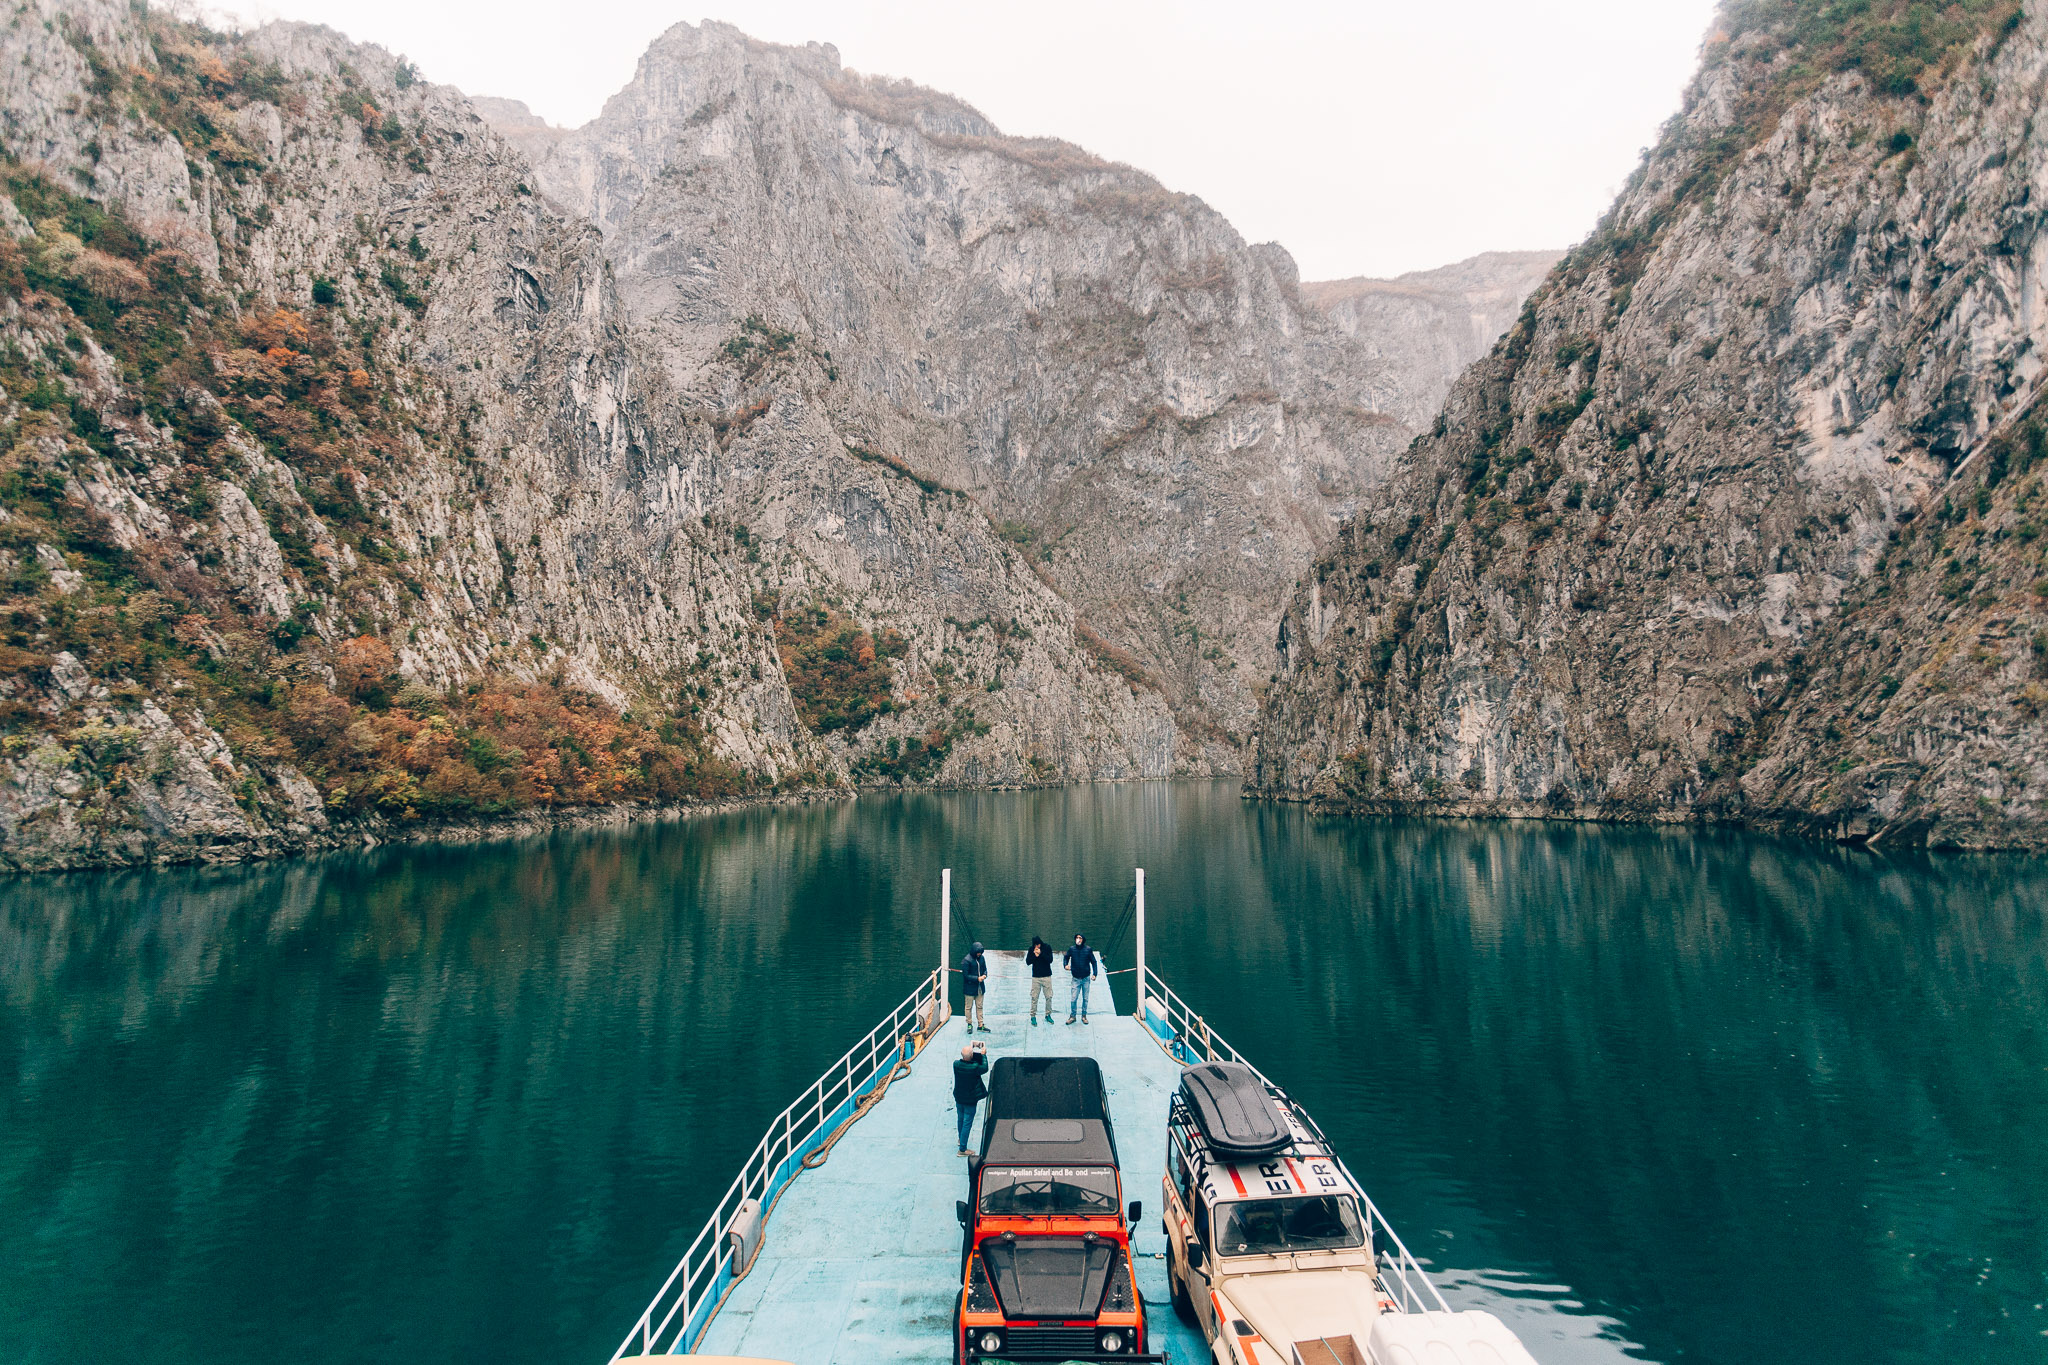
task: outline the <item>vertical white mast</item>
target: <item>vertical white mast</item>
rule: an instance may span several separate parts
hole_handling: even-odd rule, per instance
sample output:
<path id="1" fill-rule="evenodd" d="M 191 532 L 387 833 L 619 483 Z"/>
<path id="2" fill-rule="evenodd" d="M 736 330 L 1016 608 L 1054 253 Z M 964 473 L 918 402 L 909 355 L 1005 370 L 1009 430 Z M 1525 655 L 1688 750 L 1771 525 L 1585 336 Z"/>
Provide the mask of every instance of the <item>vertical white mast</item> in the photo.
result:
<path id="1" fill-rule="evenodd" d="M 939 976 L 936 1016 L 943 1019 L 949 1011 L 949 984 L 946 973 L 950 966 L 950 904 L 951 868 L 944 868 L 942 874 L 941 934 Z"/>
<path id="2" fill-rule="evenodd" d="M 1147 981 L 1146 976 L 1146 931 L 1145 870 L 1141 867 L 1136 869 L 1135 907 L 1136 925 L 1136 1014 L 1141 1025 L 1149 1025 L 1146 1009 Z"/>

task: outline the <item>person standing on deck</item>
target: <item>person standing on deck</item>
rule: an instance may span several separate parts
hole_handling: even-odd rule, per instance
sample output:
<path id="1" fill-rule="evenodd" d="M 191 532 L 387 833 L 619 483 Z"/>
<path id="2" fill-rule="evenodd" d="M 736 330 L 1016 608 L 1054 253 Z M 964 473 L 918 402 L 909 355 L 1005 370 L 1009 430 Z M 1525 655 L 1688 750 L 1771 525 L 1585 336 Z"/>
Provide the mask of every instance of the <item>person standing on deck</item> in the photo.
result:
<path id="1" fill-rule="evenodd" d="M 978 1104 L 988 1093 L 984 1078 L 989 1069 L 985 1043 L 971 1043 L 963 1047 L 960 1058 L 953 1064 L 953 1078 L 959 1137 L 959 1156 L 970 1155 L 968 1141 Z"/>
<path id="2" fill-rule="evenodd" d="M 970 1034 L 978 1028 L 982 1032 L 988 1032 L 983 1002 L 988 974 L 988 968 L 983 946 L 978 940 L 961 962 L 963 981 L 963 1016 Z"/>
<path id="3" fill-rule="evenodd" d="M 1097 971 L 1095 951 L 1086 943 L 1084 935 L 1076 933 L 1073 947 L 1063 953 L 1063 961 L 1072 977 L 1069 1018 L 1066 1022 L 1070 1025 L 1075 1022 L 1075 1011 L 1078 1006 L 1080 1020 L 1084 1025 L 1088 1022 L 1087 1015 L 1088 988 Z"/>
<path id="4" fill-rule="evenodd" d="M 1054 1010 L 1051 980 L 1053 961 L 1049 946 L 1039 936 L 1034 936 L 1026 956 L 1031 978 L 1031 1023 L 1034 1027 L 1038 1022 L 1038 1003 L 1043 997 L 1047 1024 L 1051 1022 Z"/>

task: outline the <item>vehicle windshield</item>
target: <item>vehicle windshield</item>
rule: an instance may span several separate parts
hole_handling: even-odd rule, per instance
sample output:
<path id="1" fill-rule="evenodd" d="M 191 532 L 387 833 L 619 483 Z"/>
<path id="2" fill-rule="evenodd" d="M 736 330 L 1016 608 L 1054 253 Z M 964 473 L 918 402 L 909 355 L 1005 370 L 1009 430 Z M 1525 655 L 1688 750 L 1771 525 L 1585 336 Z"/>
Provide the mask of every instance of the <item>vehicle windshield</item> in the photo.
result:
<path id="1" fill-rule="evenodd" d="M 1115 1214 L 1119 1205 L 1115 1170 L 1105 1167 L 985 1167 L 981 1173 L 980 1213 L 998 1216 L 1035 1216 Z"/>
<path id="2" fill-rule="evenodd" d="M 1348 1196 L 1315 1196 L 1238 1202 L 1221 1205 L 1216 1214 L 1216 1254 L 1226 1257 L 1361 1247 L 1366 1237 L 1355 1198 Z"/>

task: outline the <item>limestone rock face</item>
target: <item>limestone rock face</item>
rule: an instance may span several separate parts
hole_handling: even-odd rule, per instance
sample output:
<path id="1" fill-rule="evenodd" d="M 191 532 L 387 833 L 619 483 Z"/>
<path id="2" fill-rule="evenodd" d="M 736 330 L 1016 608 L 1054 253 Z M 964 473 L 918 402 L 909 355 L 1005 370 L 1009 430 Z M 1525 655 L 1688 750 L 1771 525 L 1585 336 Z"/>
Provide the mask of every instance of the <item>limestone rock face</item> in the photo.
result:
<path id="1" fill-rule="evenodd" d="M 1369 498 L 1286 612 L 1269 670 L 1276 678 L 1248 766 L 1254 788 L 1359 809 L 1730 819 L 1849 837 L 1983 846 L 2042 843 L 2048 784 L 2041 503 L 2042 422 L 2034 415 L 2048 331 L 2039 285 L 2048 254 L 2038 206 L 2048 181 L 2040 98 L 2048 72 L 2048 12 L 1996 23 L 1906 84 L 1844 70 L 1820 82 L 1786 35 L 1754 30 L 1715 42 L 1687 103 L 1592 240 L 1566 257 L 1506 339 L 1457 383 L 1435 428 Z"/>
<path id="2" fill-rule="evenodd" d="M 513 771 L 542 802 L 591 803 L 669 763 L 689 791 L 842 790 L 863 781 L 998 784 L 1230 771 L 1255 698 L 1237 660 L 1271 633 L 1285 589 L 1406 435 L 1385 412 L 1399 400 L 1362 348 L 1301 302 L 1285 251 L 1247 245 L 1203 205 L 1068 146 L 1006 139 L 957 101 L 844 73 L 829 48 L 768 48 L 718 26 L 672 31 L 596 124 L 565 135 L 509 101 L 472 101 L 328 30 L 281 23 L 233 38 L 107 0 L 40 0 L 0 37 L 0 136 L 7 158 L 0 381 L 14 487 L 0 544 L 13 615 L 0 706 L 31 720 L 0 757 L 0 858 L 19 868 L 260 854 L 343 841 L 441 809 L 480 820 Z M 567 689 L 545 757 L 490 741 L 483 719 L 534 699 L 524 687 Z"/>
<path id="3" fill-rule="evenodd" d="M 1429 426 L 1461 372 L 1489 352 L 1514 323 L 1524 303 L 1564 253 L 1552 251 L 1486 253 L 1452 265 L 1386 279 L 1360 277 L 1302 284 L 1300 291 L 1386 370 L 1399 396 L 1392 409 L 1405 425 L 1418 429 Z"/>
<path id="4" fill-rule="evenodd" d="M 306 26 L 276 25 L 212 46 L 183 27 L 150 27 L 125 4 L 44 2 L 0 36 L 0 126 L 9 155 L 197 269 L 176 383 L 144 371 L 153 354 L 114 355 L 118 325 L 81 337 L 93 298 L 26 290 L 0 304 L 0 332 L 26 364 L 1 401 L 20 434 L 10 464 L 48 472 L 65 491 L 61 514 L 96 524 L 118 558 L 199 610 L 179 628 L 217 662 L 289 685 L 335 678 L 325 651 L 360 633 L 389 639 L 402 677 L 437 694 L 484 675 L 561 679 L 620 704 L 704 681 L 710 746 L 731 763 L 766 775 L 830 760 L 798 719 L 729 530 L 664 492 L 669 471 L 649 464 L 651 395 L 635 373 L 598 233 L 530 192 L 525 158 L 489 131 L 459 92 L 411 80 L 388 55 Z M 74 742 L 28 744 L 0 789 L 0 845 L 20 867 L 256 853 L 318 843 L 327 818 L 302 775 L 267 756 L 257 734 L 232 744 L 188 698 L 150 694 L 115 656 L 39 666 L 50 632 L 28 628 L 5 686 L 15 704 L 44 710 Z M 334 337 L 361 351 L 357 376 L 326 389 L 291 377 Z M 327 404 L 373 418 L 336 428 L 351 445 L 296 444 L 321 461 L 280 457 Z M 269 316 L 294 331 L 269 354 L 210 343 Z M 104 440 L 84 443 L 43 416 L 53 391 Z M 666 432 L 661 447 L 716 448 L 716 433 L 705 423 Z M 165 123 L 108 97 L 113 80 L 156 101 Z M 337 504 L 377 534 L 340 536 Z M 237 388 L 233 378 L 268 363 L 271 382 Z M 305 646 L 278 655 L 268 631 Z M 54 219 L 24 228 L 54 242 Z"/>
<path id="5" fill-rule="evenodd" d="M 939 93 L 847 72 L 830 46 L 776 47 L 712 23 L 674 27 L 647 52 L 634 79 L 588 127 L 553 135 L 536 171 L 553 200 L 599 224 L 639 351 L 688 406 L 769 404 L 777 416 L 735 437 L 727 457 L 752 482 L 729 485 L 735 513 L 761 525 L 776 553 L 792 553 L 883 610 L 939 612 L 915 557 L 836 552 L 862 468 L 844 454 L 888 461 L 972 499 L 976 547 L 995 529 L 1014 563 L 1051 586 L 1146 695 L 1163 695 L 1181 726 L 1185 770 L 1232 769 L 1257 705 L 1247 660 L 1262 656 L 1286 593 L 1341 517 L 1412 434 L 1393 414 L 1403 397 L 1386 368 L 1302 299 L 1292 261 L 1278 246 L 1249 246 L 1203 203 L 1067 144 L 1007 137 L 971 108 Z M 756 371 L 741 325 L 748 317 L 789 338 L 804 364 Z M 949 514 L 947 536 L 966 543 L 968 518 Z"/>

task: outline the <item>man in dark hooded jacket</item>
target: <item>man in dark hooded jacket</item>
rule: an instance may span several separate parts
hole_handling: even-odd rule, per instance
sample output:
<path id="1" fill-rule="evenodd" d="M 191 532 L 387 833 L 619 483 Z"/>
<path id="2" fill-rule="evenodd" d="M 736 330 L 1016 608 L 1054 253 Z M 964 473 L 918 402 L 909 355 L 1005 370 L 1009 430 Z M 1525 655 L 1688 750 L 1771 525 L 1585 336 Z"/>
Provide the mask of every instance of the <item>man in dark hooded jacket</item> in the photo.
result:
<path id="1" fill-rule="evenodd" d="M 1043 998 L 1047 1024 L 1052 1021 L 1054 1008 L 1051 983 L 1053 956 L 1049 947 L 1040 937 L 1034 936 L 1026 956 L 1030 974 L 1031 1025 L 1038 1024 L 1038 1004 Z"/>
<path id="2" fill-rule="evenodd" d="M 988 1032 L 983 1004 L 988 974 L 988 967 L 983 945 L 977 941 L 962 960 L 961 967 L 963 982 L 963 1018 L 970 1034 L 977 1030 Z"/>
<path id="3" fill-rule="evenodd" d="M 1080 1021 L 1087 1024 L 1088 989 L 1097 972 L 1096 954 L 1083 935 L 1076 933 L 1073 947 L 1063 953 L 1063 961 L 1072 976 L 1069 1017 L 1066 1022 L 1070 1025 L 1075 1022 L 1075 1011 L 1078 1006 Z"/>

